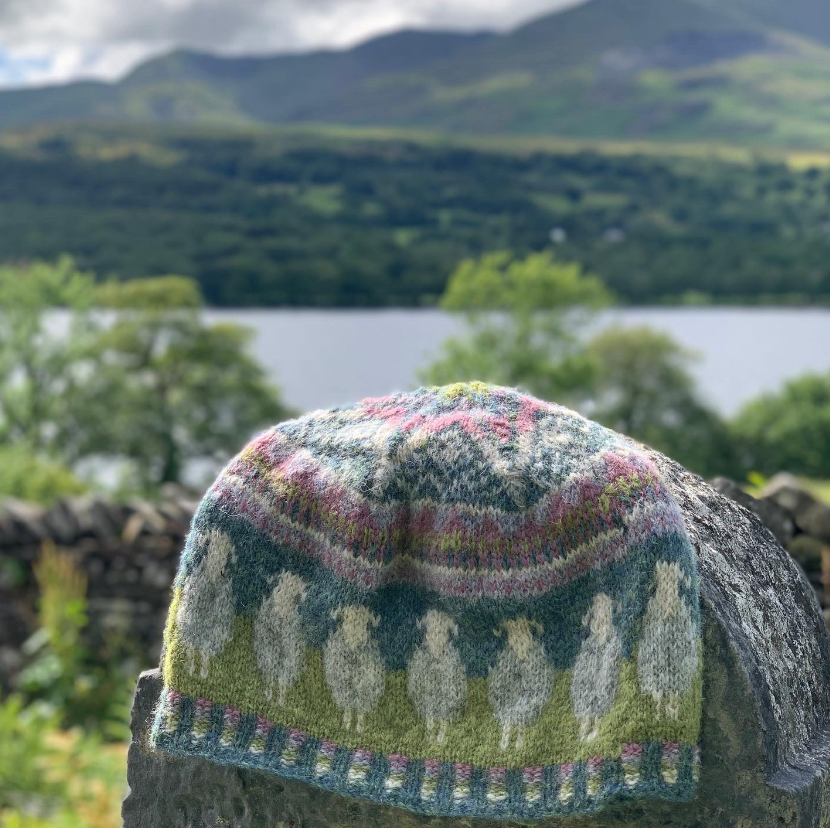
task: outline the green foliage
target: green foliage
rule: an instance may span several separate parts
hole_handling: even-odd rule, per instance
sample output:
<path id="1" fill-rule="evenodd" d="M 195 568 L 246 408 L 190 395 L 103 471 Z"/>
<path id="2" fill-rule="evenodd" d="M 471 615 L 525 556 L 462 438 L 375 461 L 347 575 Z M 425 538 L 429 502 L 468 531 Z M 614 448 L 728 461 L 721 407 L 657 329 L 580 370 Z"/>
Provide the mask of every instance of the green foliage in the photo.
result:
<path id="1" fill-rule="evenodd" d="M 101 332 L 94 346 L 99 359 L 97 370 L 87 383 L 79 427 L 86 426 L 86 441 L 81 448 L 84 455 L 116 455 L 130 460 L 139 486 L 148 490 L 161 483 L 179 481 L 187 461 L 208 458 L 221 461 L 235 450 L 253 431 L 286 415 L 277 391 L 268 384 L 263 369 L 249 353 L 251 333 L 241 326 L 226 323 L 206 324 L 201 317 L 201 296 L 196 283 L 180 276 L 107 284 L 105 294 L 108 306 L 120 309 L 115 321 Z"/>
<path id="2" fill-rule="evenodd" d="M 590 411 L 591 417 L 611 428 L 634 437 L 674 458 L 691 470 L 705 476 L 732 473 L 735 461 L 728 427 L 715 412 L 700 401 L 689 366 L 693 356 L 679 345 L 667 334 L 644 327 L 606 329 L 589 343 L 589 353 L 599 368 Z"/>
<path id="3" fill-rule="evenodd" d="M 0 445 L 0 497 L 9 496 L 36 503 L 49 504 L 59 498 L 80 494 L 87 490 L 87 484 L 78 478 L 70 469 L 51 459 L 41 456 L 24 444 Z"/>
<path id="4" fill-rule="evenodd" d="M 85 734 L 79 730 L 61 731 L 58 715 L 38 704 L 25 705 L 22 695 L 13 694 L 0 701 L 0 824 L 5 828 L 114 828 L 119 822 L 120 803 L 125 791 L 126 745 L 106 745 L 96 734 Z"/>
<path id="5" fill-rule="evenodd" d="M 67 399 L 77 393 L 84 378 L 84 367 L 88 369 L 89 319 L 86 313 L 93 301 L 94 283 L 91 275 L 79 271 L 70 257 L 63 256 L 54 264 L 37 263 L 30 266 L 0 266 L 0 442 L 26 443 L 44 451 L 55 450 L 60 441 L 53 424 L 62 416 Z M 46 310 L 55 307 L 67 307 L 74 310 L 69 337 L 51 335 L 48 329 Z"/>
<path id="6" fill-rule="evenodd" d="M 64 257 L 55 264 L 0 268 L 0 459 L 0 492 L 43 502 L 85 488 L 68 469 L 82 459 L 95 458 L 127 462 L 127 487 L 151 493 L 159 483 L 179 481 L 189 460 L 222 460 L 255 430 L 280 418 L 287 412 L 249 351 L 251 333 L 245 328 L 225 323 L 209 325 L 202 320 L 203 299 L 197 282 L 179 275 L 138 279 L 125 283 L 111 281 L 97 288 L 91 275 L 78 272 L 71 259 Z M 51 330 L 49 312 L 56 305 L 71 309 L 69 331 Z M 107 309 L 107 318 L 91 313 L 93 305 Z"/>
<path id="7" fill-rule="evenodd" d="M 44 777 L 43 761 L 49 732 L 57 729 L 58 725 L 54 714 L 39 707 L 26 708 L 22 696 L 13 694 L 0 703 L 0 816 L 12 807 L 24 807 L 30 810 L 45 810 L 60 794 L 60 786 L 53 780 Z M 35 796 L 41 801 L 35 804 L 29 800 Z"/>
<path id="8" fill-rule="evenodd" d="M 533 254 L 515 261 L 509 252 L 503 251 L 462 262 L 450 280 L 441 305 L 452 310 L 467 309 L 468 334 L 461 338 L 453 338 L 444 343 L 439 358 L 421 373 L 423 381 L 434 384 L 476 380 L 525 388 L 544 398 L 561 400 L 583 392 L 590 383 L 593 367 L 575 333 L 590 312 L 610 302 L 610 294 L 595 277 L 583 274 L 579 266 L 557 262 L 549 253 Z"/>
<path id="9" fill-rule="evenodd" d="M 603 283 L 594 276 L 584 274 L 578 264 L 557 262 L 549 251 L 531 255 L 517 261 L 509 251 L 499 251 L 482 256 L 479 260 L 464 260 L 451 276 L 440 304 L 442 308 L 452 311 L 475 310 L 507 311 L 513 313 L 533 313 L 539 311 L 559 311 L 579 307 L 597 308 L 610 304 L 611 298 Z"/>
<path id="10" fill-rule="evenodd" d="M 102 641 L 93 656 L 83 641 L 82 635 L 87 624 L 86 578 L 66 553 L 60 552 L 48 541 L 34 567 L 39 593 L 39 629 L 23 646 L 29 662 L 19 676 L 19 686 L 29 698 L 54 714 L 63 726 L 83 726 L 86 732 L 112 739 L 124 739 L 129 735 L 126 726 L 136 664 L 124 648 L 113 641 Z"/>
<path id="11" fill-rule="evenodd" d="M 34 569 L 39 591 L 39 630 L 24 646 L 30 662 L 19 678 L 20 691 L 0 698 L 0 824 L 5 828 L 114 828 L 118 823 L 119 806 L 124 793 L 128 710 L 136 666 L 105 647 L 93 657 L 81 641 L 86 622 L 86 580 L 68 556 L 47 543 Z"/>
<path id="12" fill-rule="evenodd" d="M 211 306 L 422 306 L 436 303 L 459 261 L 508 248 L 520 258 L 549 246 L 553 227 L 561 230 L 555 256 L 596 274 L 624 302 L 799 303 L 830 302 L 829 235 L 830 171 L 821 157 L 801 171 L 748 153 L 746 163 L 727 163 L 698 149 L 698 156 L 564 149 L 511 142 L 467 145 L 414 136 L 378 140 L 319 132 L 243 133 L 69 129 L 0 137 L 0 260 L 53 259 L 68 250 L 81 265 L 107 278 L 130 279 L 171 271 L 195 278 Z M 321 198 L 335 194 L 339 209 L 321 209 Z M 158 164 L 155 155 L 176 157 L 175 163 Z"/>
<path id="13" fill-rule="evenodd" d="M 745 469 L 770 475 L 782 470 L 815 478 L 827 478 L 830 472 L 830 374 L 809 374 L 788 382 L 780 392 L 764 395 L 749 403 L 740 411 L 733 424 L 733 436 L 741 451 L 741 460 Z"/>
<path id="14" fill-rule="evenodd" d="M 169 275 L 156 277 L 135 279 L 125 284 L 111 281 L 99 287 L 96 293 L 97 304 L 102 307 L 131 311 L 163 311 L 167 309 L 197 309 L 203 306 L 203 298 L 198 284 L 192 280 L 181 276 Z"/>

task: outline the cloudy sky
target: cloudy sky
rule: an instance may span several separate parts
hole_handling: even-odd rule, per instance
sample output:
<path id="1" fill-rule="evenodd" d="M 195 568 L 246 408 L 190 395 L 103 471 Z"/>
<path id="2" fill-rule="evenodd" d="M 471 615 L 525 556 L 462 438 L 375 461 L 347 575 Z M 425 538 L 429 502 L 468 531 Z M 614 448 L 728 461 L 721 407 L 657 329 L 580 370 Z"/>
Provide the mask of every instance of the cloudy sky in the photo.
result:
<path id="1" fill-rule="evenodd" d="M 574 0 L 0 0 L 0 86 L 43 84 L 90 77 L 112 79 L 122 75 L 142 59 L 180 45 L 233 54 L 348 46 L 367 37 L 407 26 L 469 30 L 486 28 L 505 29 L 546 11 L 573 4 Z"/>

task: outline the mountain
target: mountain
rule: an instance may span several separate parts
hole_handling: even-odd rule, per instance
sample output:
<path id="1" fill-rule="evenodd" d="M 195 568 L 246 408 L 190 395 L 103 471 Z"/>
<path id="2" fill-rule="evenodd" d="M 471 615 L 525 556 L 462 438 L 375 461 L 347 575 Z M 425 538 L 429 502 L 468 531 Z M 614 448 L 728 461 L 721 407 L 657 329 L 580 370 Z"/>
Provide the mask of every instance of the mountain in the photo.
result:
<path id="1" fill-rule="evenodd" d="M 0 129 L 49 122 L 150 122 L 229 125 L 313 123 L 390 126 L 482 134 L 542 134 L 601 139 L 699 140 L 825 149 L 830 143 L 830 13 L 824 0 L 634 0 L 592 0 L 537 19 L 505 34 L 404 31 L 374 39 L 349 50 L 271 56 L 223 57 L 183 50 L 146 62 L 116 84 L 76 83 L 58 87 L 0 92 Z"/>

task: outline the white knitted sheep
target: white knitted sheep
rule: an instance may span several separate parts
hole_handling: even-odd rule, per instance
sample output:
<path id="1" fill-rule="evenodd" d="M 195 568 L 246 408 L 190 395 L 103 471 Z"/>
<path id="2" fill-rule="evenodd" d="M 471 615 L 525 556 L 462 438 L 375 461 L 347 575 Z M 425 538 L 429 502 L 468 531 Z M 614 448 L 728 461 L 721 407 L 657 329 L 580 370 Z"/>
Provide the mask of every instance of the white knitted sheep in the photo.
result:
<path id="1" fill-rule="evenodd" d="M 201 664 L 200 674 L 202 678 L 207 678 L 210 659 L 220 653 L 232 638 L 235 616 L 235 603 L 227 565 L 234 554 L 234 547 L 228 535 L 217 529 L 212 529 L 206 539 L 207 551 L 195 568 L 181 596 L 176 616 L 176 628 L 187 654 L 189 673 L 194 674 L 196 667 L 196 652 L 200 654 Z"/>
<path id="2" fill-rule="evenodd" d="M 677 719 L 679 715 L 680 698 L 691 688 L 698 664 L 697 634 L 687 602 L 679 593 L 679 581 L 683 581 L 687 587 L 691 585 L 689 577 L 683 573 L 679 563 L 659 561 L 655 566 L 656 589 L 648 604 L 644 618 L 638 653 L 638 673 L 641 689 L 653 697 L 659 715 Z"/>
<path id="3" fill-rule="evenodd" d="M 379 618 L 366 607 L 350 605 L 336 608 L 331 614 L 335 620 L 340 620 L 341 624 L 330 636 L 324 648 L 324 660 L 325 676 L 336 704 L 343 712 L 343 728 L 351 730 L 354 722 L 355 731 L 362 732 L 365 715 L 375 707 L 385 687 L 385 670 L 377 644 L 371 637 L 369 625 L 378 626 Z"/>
<path id="4" fill-rule="evenodd" d="M 501 750 L 507 750 L 511 737 L 511 732 L 515 731 L 515 745 L 518 750 L 523 746 L 525 729 L 539 716 L 552 691 L 553 668 L 548 661 L 542 643 L 534 638 L 533 629 L 541 634 L 544 628 L 537 622 L 521 617 L 504 621 L 501 626 L 507 630 L 507 643 L 489 673 L 488 689 L 489 701 L 496 719 L 502 725 Z M 495 635 L 501 635 L 500 630 L 494 630 Z"/>
<path id="5" fill-rule="evenodd" d="M 281 574 L 278 582 L 260 608 L 254 622 L 254 646 L 258 666 L 265 679 L 267 699 L 271 699 L 276 686 L 279 705 L 285 705 L 288 691 L 302 669 L 305 649 L 299 606 L 306 594 L 306 587 L 301 577 L 286 571 Z"/>
<path id="6" fill-rule="evenodd" d="M 442 744 L 445 740 L 447 728 L 466 699 L 467 689 L 466 673 L 458 653 L 450 638 L 458 635 L 458 627 L 455 621 L 442 612 L 431 609 L 417 623 L 417 627 L 425 630 L 423 643 L 417 648 L 409 662 L 407 670 L 407 686 L 409 697 L 420 714 L 426 721 L 427 739 Z"/>
<path id="7" fill-rule="evenodd" d="M 610 711 L 618 692 L 620 675 L 620 662 L 622 650 L 621 640 L 613 621 L 613 601 L 606 593 L 597 593 L 582 621 L 583 626 L 589 626 L 589 634 L 582 644 L 572 670 L 571 695 L 575 715 L 580 725 L 579 738 L 589 742 L 597 737 L 599 721 Z"/>

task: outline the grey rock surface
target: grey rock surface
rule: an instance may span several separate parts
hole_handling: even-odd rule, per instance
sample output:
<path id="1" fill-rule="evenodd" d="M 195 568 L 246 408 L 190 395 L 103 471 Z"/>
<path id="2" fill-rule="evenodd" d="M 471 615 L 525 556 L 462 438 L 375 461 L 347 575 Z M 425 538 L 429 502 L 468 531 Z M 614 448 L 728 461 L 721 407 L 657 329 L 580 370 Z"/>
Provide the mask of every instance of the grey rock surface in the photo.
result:
<path id="1" fill-rule="evenodd" d="M 701 777 L 697 799 L 687 804 L 619 804 L 591 817 L 554 818 L 536 823 L 541 826 L 565 825 L 574 828 L 673 826 L 711 828 L 829 828 L 830 824 L 830 639 L 813 592 L 802 572 L 756 516 L 663 456 L 651 454 L 681 505 L 698 558 L 702 587 L 705 655 Z M 130 790 L 123 807 L 124 828 L 414 828 L 421 825 L 448 828 L 507 824 L 463 818 L 428 817 L 327 792 L 261 772 L 220 766 L 203 760 L 174 758 L 150 750 L 147 733 L 162 681 L 157 670 L 140 676 L 134 704 L 128 770 Z"/>

